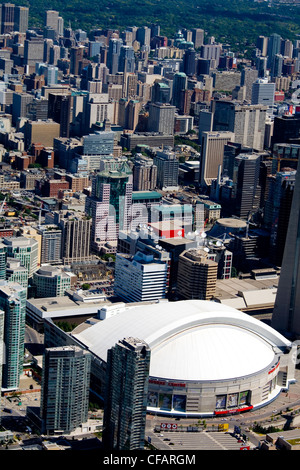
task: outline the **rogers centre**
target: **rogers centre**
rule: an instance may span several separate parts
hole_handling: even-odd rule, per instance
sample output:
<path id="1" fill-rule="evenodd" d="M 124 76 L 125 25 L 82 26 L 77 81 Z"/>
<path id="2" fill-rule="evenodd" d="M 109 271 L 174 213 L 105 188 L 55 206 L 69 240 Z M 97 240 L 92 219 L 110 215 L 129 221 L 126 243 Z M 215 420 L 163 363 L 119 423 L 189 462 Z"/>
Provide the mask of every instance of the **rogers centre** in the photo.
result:
<path id="1" fill-rule="evenodd" d="M 176 302 L 165 301 L 152 304 L 126 304 L 123 310 L 102 320 L 88 321 L 68 334 L 68 340 L 73 342 L 90 351 L 93 357 L 91 388 L 100 396 L 104 397 L 105 371 L 108 350 L 116 344 L 119 340 L 130 336 L 144 340 L 150 346 L 151 352 L 147 412 L 168 416 L 189 417 L 206 417 L 241 412 L 264 406 L 274 400 L 282 390 L 287 390 L 294 380 L 296 351 L 296 345 L 288 340 L 268 325 L 242 312 L 216 302 L 196 300 L 185 300 Z M 47 328 L 51 328 L 51 322 L 47 322 Z"/>

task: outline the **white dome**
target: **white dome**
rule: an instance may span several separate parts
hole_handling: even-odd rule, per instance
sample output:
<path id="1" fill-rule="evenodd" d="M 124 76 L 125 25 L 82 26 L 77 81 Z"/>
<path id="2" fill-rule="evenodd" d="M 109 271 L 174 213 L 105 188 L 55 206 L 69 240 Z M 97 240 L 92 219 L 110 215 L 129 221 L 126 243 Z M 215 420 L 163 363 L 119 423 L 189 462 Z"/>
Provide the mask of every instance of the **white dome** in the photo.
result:
<path id="1" fill-rule="evenodd" d="M 292 344 L 276 331 L 262 322 L 244 313 L 227 306 L 214 302 L 195 300 L 187 300 L 176 302 L 163 302 L 155 304 L 134 306 L 127 303 L 125 310 L 80 332 L 71 334 L 76 338 L 92 352 L 106 362 L 107 358 L 107 350 L 114 346 L 119 340 L 129 336 L 135 337 L 147 342 L 151 349 L 150 372 L 150 377 L 189 381 L 205 381 L 226 380 L 249 376 L 270 367 L 279 349 L 283 350 Z"/>

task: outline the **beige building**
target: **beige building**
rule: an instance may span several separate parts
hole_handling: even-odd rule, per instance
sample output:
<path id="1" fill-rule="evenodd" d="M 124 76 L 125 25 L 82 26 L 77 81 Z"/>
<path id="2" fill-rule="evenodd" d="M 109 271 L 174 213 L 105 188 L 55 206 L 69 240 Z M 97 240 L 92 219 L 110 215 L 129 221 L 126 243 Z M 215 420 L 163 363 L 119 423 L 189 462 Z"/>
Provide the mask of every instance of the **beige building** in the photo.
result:
<path id="1" fill-rule="evenodd" d="M 25 122 L 25 130 L 24 134 L 25 140 L 25 145 L 27 149 L 32 143 L 41 143 L 45 147 L 53 147 L 54 143 L 54 139 L 60 137 L 60 124 L 48 119 L 49 120 L 29 121 Z"/>
<path id="2" fill-rule="evenodd" d="M 227 131 L 214 131 L 210 132 L 202 132 L 202 149 L 201 154 L 199 176 L 201 185 L 210 185 L 212 180 L 217 178 L 218 174 L 218 170 L 223 161 L 224 147 L 228 142 L 233 142 L 235 137 L 234 133 Z"/>
<path id="3" fill-rule="evenodd" d="M 42 265 L 41 264 L 41 260 L 42 242 L 42 235 L 38 233 L 37 227 L 30 226 L 28 225 L 24 226 L 26 225 L 20 227 L 20 232 L 22 236 L 27 238 L 31 238 L 37 241 L 38 243 L 38 266 Z"/>
<path id="4" fill-rule="evenodd" d="M 214 261 L 208 259 L 207 254 L 204 250 L 191 249 L 185 251 L 179 256 L 177 282 L 177 293 L 179 297 L 186 299 L 193 299 L 210 300 L 215 295 L 217 278 L 218 264 Z"/>

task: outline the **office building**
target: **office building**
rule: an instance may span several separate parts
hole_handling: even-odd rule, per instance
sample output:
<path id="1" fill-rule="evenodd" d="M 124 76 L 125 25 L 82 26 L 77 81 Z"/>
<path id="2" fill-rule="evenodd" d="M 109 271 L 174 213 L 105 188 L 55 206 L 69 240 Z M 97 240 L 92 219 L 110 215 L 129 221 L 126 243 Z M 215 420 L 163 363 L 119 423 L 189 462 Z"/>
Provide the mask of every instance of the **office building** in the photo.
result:
<path id="1" fill-rule="evenodd" d="M 31 104 L 34 100 L 34 96 L 32 94 L 26 93 L 18 93 L 14 92 L 13 94 L 12 115 L 12 121 L 13 125 L 17 125 L 20 118 L 24 118 L 28 117 L 29 108 L 30 102 Z"/>
<path id="2" fill-rule="evenodd" d="M 10 3 L 5 3 L 1 4 L 1 34 L 8 34 L 14 31 L 15 21 L 15 5 Z"/>
<path id="3" fill-rule="evenodd" d="M 166 262 L 154 259 L 153 255 L 137 252 L 133 257 L 129 255 L 116 254 L 115 271 L 114 290 L 115 294 L 123 300 L 127 302 L 155 301 L 166 297 L 167 283 L 167 278 L 168 266 Z"/>
<path id="4" fill-rule="evenodd" d="M 258 78 L 265 78 L 267 70 L 267 57 L 257 57 L 256 60 L 256 69 L 258 73 Z"/>
<path id="5" fill-rule="evenodd" d="M 122 45 L 120 49 L 118 72 L 129 73 L 133 73 L 135 70 L 135 53 L 133 47 L 131 46 Z"/>
<path id="6" fill-rule="evenodd" d="M 161 81 L 155 81 L 151 89 L 151 101 L 154 103 L 170 103 L 171 97 L 171 89 L 169 85 L 168 84 Z"/>
<path id="7" fill-rule="evenodd" d="M 27 268 L 28 272 L 28 279 L 30 279 L 38 267 L 38 253 L 39 249 L 38 247 L 38 243 L 35 239 L 31 238 L 26 238 L 24 235 L 19 237 L 9 237 L 3 239 L 3 245 L 5 246 L 8 257 L 20 260 L 21 264 Z"/>
<path id="8" fill-rule="evenodd" d="M 115 251 L 118 238 L 119 230 L 128 230 L 130 223 L 130 216 L 132 201 L 132 173 L 127 164 L 124 162 L 119 170 L 111 171 L 102 171 L 98 173 L 93 183 L 92 197 L 86 199 L 86 212 L 92 216 L 92 223 L 91 246 L 91 250 L 102 251 L 107 242 L 116 244 L 111 249 Z"/>
<path id="9" fill-rule="evenodd" d="M 29 9 L 28 7 L 20 6 L 15 6 L 14 19 L 14 23 L 15 23 L 14 27 L 14 31 L 17 31 L 21 33 L 25 33 L 28 29 Z"/>
<path id="10" fill-rule="evenodd" d="M 110 38 L 108 48 L 107 56 L 107 60 L 106 64 L 109 70 L 109 74 L 115 75 L 119 70 L 119 62 L 121 47 L 123 46 L 123 42 L 121 39 L 115 38 Z"/>
<path id="11" fill-rule="evenodd" d="M 88 163 L 88 167 L 91 171 L 100 169 L 101 160 L 105 158 L 112 158 L 114 151 L 114 138 L 115 134 L 111 131 L 95 131 L 95 133 L 87 135 L 83 137 L 83 155 Z"/>
<path id="12" fill-rule="evenodd" d="M 32 284 L 35 288 L 35 298 L 54 297 L 59 297 L 65 295 L 66 290 L 70 289 L 71 285 L 71 278 L 68 274 L 58 267 L 50 266 L 45 265 L 39 268 L 37 272 L 34 273 L 32 281 Z"/>
<path id="13" fill-rule="evenodd" d="M 36 63 L 43 62 L 44 54 L 44 43 L 42 38 L 38 37 L 33 37 L 30 39 L 26 39 L 24 43 L 24 63 L 28 68 L 28 73 L 34 73 L 35 71 Z"/>
<path id="14" fill-rule="evenodd" d="M 273 57 L 271 65 L 270 75 L 272 78 L 272 79 L 283 76 L 282 75 L 283 71 L 284 58 L 281 54 L 277 54 Z"/>
<path id="15" fill-rule="evenodd" d="M 275 95 L 275 83 L 270 82 L 266 79 L 259 79 L 252 84 L 252 89 L 251 104 L 258 105 L 256 104 L 261 104 L 270 108 L 274 107 Z"/>
<path id="16" fill-rule="evenodd" d="M 25 149 L 28 149 L 32 144 L 39 143 L 46 147 L 53 147 L 54 143 L 54 139 L 60 137 L 60 124 L 50 119 L 46 119 L 48 120 L 34 121 L 29 120 L 25 122 L 24 135 L 25 145 Z"/>
<path id="17" fill-rule="evenodd" d="M 65 347 L 46 348 L 44 355 L 42 384 L 41 395 L 41 406 L 42 432 L 48 435 L 54 434 L 58 432 L 63 433 L 69 433 L 73 431 L 82 424 L 87 422 L 88 414 L 89 394 L 91 359 L 90 353 L 78 347 L 72 346 L 63 346 Z"/>
<path id="18" fill-rule="evenodd" d="M 84 53 L 84 47 L 82 46 L 75 46 L 70 48 L 70 74 L 77 76 L 80 75 L 81 71 L 81 64 L 83 59 Z"/>
<path id="19" fill-rule="evenodd" d="M 193 77 L 195 75 L 196 71 L 196 53 L 195 49 L 191 48 L 190 48 L 185 51 L 185 53 L 183 59 L 183 70 L 185 74 L 189 77 Z"/>
<path id="20" fill-rule="evenodd" d="M 104 423 L 103 442 L 106 449 L 121 450 L 143 450 L 144 446 L 146 417 L 149 373 L 151 352 L 149 346 L 143 341 L 136 338 L 127 337 L 117 343 L 107 351 L 106 395 L 104 413 Z"/>
<path id="21" fill-rule="evenodd" d="M 271 144 L 272 150 L 275 143 L 279 143 L 277 144 L 290 143 L 295 143 L 295 144 L 299 143 L 300 133 L 300 115 L 297 114 L 293 115 L 289 115 L 275 116 L 274 121 L 273 134 L 271 140 Z"/>
<path id="22" fill-rule="evenodd" d="M 185 73 L 181 72 L 177 72 L 176 74 L 175 72 L 173 79 L 172 100 L 172 104 L 178 109 L 180 108 L 181 94 L 182 90 L 186 90 L 187 88 L 187 76 Z"/>
<path id="23" fill-rule="evenodd" d="M 27 289 L 17 283 L 0 280 L 0 308 L 4 313 L 4 330 L 5 360 L 2 369 L 2 390 L 11 391 L 18 389 L 20 377 L 23 372 L 24 349 L 25 331 L 26 299 Z"/>
<path id="24" fill-rule="evenodd" d="M 240 154 L 235 159 L 233 178 L 233 185 L 234 187 L 233 198 L 235 202 L 235 215 L 241 218 L 247 218 L 250 213 L 258 210 L 260 203 L 261 190 L 259 178 L 261 157 L 259 154 Z"/>
<path id="25" fill-rule="evenodd" d="M 291 211 L 296 175 L 296 171 L 279 171 L 274 175 L 270 175 L 268 183 L 268 198 L 265 207 L 265 221 L 270 231 L 270 256 L 271 262 L 278 266 L 282 266 L 282 261 Z"/>
<path id="26" fill-rule="evenodd" d="M 216 100 L 213 103 L 214 120 L 213 125 L 213 131 L 229 131 L 234 133 L 235 137 L 235 142 L 252 148 L 256 150 L 263 150 L 264 142 L 266 115 L 268 106 L 244 104 L 234 101 Z"/>
<path id="27" fill-rule="evenodd" d="M 219 65 L 220 58 L 222 47 L 220 44 L 205 44 L 201 46 L 200 52 L 201 58 L 210 60 L 214 62 L 214 68 L 217 68 Z"/>
<path id="28" fill-rule="evenodd" d="M 151 32 L 151 28 L 150 28 L 146 26 L 141 26 L 143 27 L 138 27 L 136 33 L 136 39 L 140 44 L 141 47 L 146 46 L 150 47 Z"/>
<path id="29" fill-rule="evenodd" d="M 53 120 L 55 122 L 60 124 L 60 137 L 68 138 L 70 133 L 71 108 L 71 94 L 63 94 L 49 93 L 48 98 L 48 118 Z"/>
<path id="30" fill-rule="evenodd" d="M 178 262 L 177 285 L 177 294 L 179 298 L 186 299 L 191 299 L 210 300 L 214 297 L 216 290 L 216 285 L 218 269 L 218 263 L 208 258 L 207 254 L 204 250 L 190 249 L 180 254 Z"/>
<path id="31" fill-rule="evenodd" d="M 150 103 L 149 108 L 148 131 L 151 132 L 156 132 L 167 135 L 171 135 L 174 134 L 174 124 L 176 107 L 171 105 L 167 103 L 161 104 L 163 103 Z"/>
<path id="32" fill-rule="evenodd" d="M 222 166 L 223 162 L 224 148 L 229 142 L 233 142 L 235 139 L 235 133 L 228 131 L 215 131 L 213 132 L 202 132 L 201 155 L 200 159 L 199 180 L 199 184 L 202 186 L 210 186 L 213 179 L 217 178 L 220 164 Z"/>
<path id="33" fill-rule="evenodd" d="M 258 76 L 258 70 L 251 68 L 246 67 L 242 69 L 241 76 L 241 84 L 240 82 L 241 87 L 245 87 L 246 89 L 245 96 L 246 94 L 245 99 L 250 102 L 251 102 L 252 92 L 252 87 L 253 83 L 257 80 Z M 257 103 L 251 103 L 254 104 L 259 104 Z"/>
<path id="34" fill-rule="evenodd" d="M 45 18 L 44 22 L 45 26 L 54 30 L 57 31 L 58 27 L 58 24 L 59 12 L 54 10 L 47 10 L 45 13 Z"/>
<path id="35" fill-rule="evenodd" d="M 265 57 L 267 56 L 268 48 L 268 37 L 263 36 L 259 36 L 257 39 L 256 45 L 259 50 L 260 50 L 261 54 L 261 56 Z"/>
<path id="36" fill-rule="evenodd" d="M 297 171 L 291 210 L 292 217 L 290 217 L 288 226 L 279 282 L 272 318 L 272 327 L 288 336 L 299 338 L 300 334 L 300 318 L 299 314 L 300 296 L 299 276 L 300 262 L 299 248 L 300 244 L 299 226 L 300 220 L 299 218 L 300 214 L 299 201 L 300 203 L 300 172 Z"/>
<path id="37" fill-rule="evenodd" d="M 159 189 L 166 190 L 170 190 L 178 188 L 179 162 L 174 152 L 166 150 L 164 151 L 157 151 L 153 159 L 153 163 L 157 168 L 157 185 Z"/>
<path id="38" fill-rule="evenodd" d="M 274 57 L 281 52 L 281 43 L 282 39 L 280 35 L 276 33 L 272 33 L 274 34 L 271 34 L 268 40 L 267 54 L 268 58 L 267 66 L 270 70 L 271 69 Z"/>
<path id="39" fill-rule="evenodd" d="M 198 49 L 203 45 L 204 41 L 204 30 L 199 28 L 193 28 L 192 31 L 192 41 L 194 44 L 195 49 Z"/>

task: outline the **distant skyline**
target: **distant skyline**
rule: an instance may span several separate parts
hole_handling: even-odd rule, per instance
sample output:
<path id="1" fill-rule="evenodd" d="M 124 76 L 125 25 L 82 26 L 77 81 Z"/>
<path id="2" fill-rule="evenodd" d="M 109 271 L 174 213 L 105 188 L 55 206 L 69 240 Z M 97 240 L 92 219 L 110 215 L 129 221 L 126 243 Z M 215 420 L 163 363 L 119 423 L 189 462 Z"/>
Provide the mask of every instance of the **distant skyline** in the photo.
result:
<path id="1" fill-rule="evenodd" d="M 73 7 L 57 1 L 49 4 L 43 0 L 38 2 L 34 0 L 29 3 L 20 1 L 14 3 L 30 7 L 29 22 L 29 27 L 43 27 L 45 11 L 51 9 L 59 11 L 65 22 L 65 27 L 71 24 L 72 29 L 83 29 L 88 30 L 106 28 L 123 29 L 127 26 L 133 26 L 150 25 L 155 22 L 161 24 L 161 34 L 172 37 L 178 29 L 198 27 L 204 29 L 208 35 L 215 35 L 216 39 L 224 43 L 231 42 L 233 47 L 235 42 L 240 42 L 246 45 L 251 44 L 257 35 L 269 35 L 274 31 L 288 38 L 293 39 L 300 33 L 299 21 L 300 15 L 300 8 L 286 5 L 272 5 L 268 2 L 256 2 L 249 0 L 238 0 L 233 1 L 223 0 L 215 5 L 208 0 L 196 0 L 192 4 L 186 0 L 179 0 L 175 3 L 170 1 L 161 2 L 157 0 L 149 0 L 145 2 L 138 1 L 129 1 L 125 3 L 118 0 L 114 2 L 101 1 L 101 6 L 95 16 L 95 9 L 89 8 L 88 3 L 81 0 L 76 0 L 72 3 Z M 228 27 L 234 20 L 234 28 Z"/>

